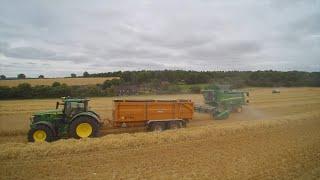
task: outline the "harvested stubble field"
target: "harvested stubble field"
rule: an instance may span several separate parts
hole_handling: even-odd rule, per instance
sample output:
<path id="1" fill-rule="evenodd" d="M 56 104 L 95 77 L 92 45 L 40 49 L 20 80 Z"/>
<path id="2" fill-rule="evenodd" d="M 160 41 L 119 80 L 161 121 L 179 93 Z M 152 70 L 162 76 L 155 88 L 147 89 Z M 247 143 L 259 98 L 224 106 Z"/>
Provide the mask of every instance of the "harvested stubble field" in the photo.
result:
<path id="1" fill-rule="evenodd" d="M 242 113 L 234 113 L 228 120 L 214 121 L 207 115 L 197 114 L 188 128 L 157 133 L 147 132 L 111 134 L 106 130 L 107 135 L 99 138 L 78 140 L 68 139 L 55 142 L 38 144 L 26 143 L 25 136 L 20 135 L 27 130 L 28 118 L 30 112 L 53 107 L 56 100 L 39 100 L 1 101 L 0 114 L 1 135 L 0 148 L 0 179 L 119 179 L 130 178 L 137 179 L 146 178 L 169 179 L 179 178 L 190 179 L 302 179 L 320 179 L 320 88 L 282 88 L 280 94 L 272 94 L 270 89 L 251 89 L 251 102 Z M 105 118 L 111 118 L 112 98 L 93 98 L 90 105 Z M 134 98 L 162 99 L 189 98 L 201 104 L 202 100 L 201 95 L 163 95 L 165 96 L 129 97 Z"/>
<path id="2" fill-rule="evenodd" d="M 64 83 L 71 86 L 72 85 L 91 85 L 102 84 L 104 81 L 113 79 L 119 77 L 100 77 L 96 78 L 92 77 L 94 78 L 55 78 L 35 79 L 24 79 L 4 80 L 0 80 L 0 86 L 4 86 L 13 87 L 17 86 L 22 83 L 28 83 L 32 86 L 39 85 L 51 85 L 55 82 Z"/>

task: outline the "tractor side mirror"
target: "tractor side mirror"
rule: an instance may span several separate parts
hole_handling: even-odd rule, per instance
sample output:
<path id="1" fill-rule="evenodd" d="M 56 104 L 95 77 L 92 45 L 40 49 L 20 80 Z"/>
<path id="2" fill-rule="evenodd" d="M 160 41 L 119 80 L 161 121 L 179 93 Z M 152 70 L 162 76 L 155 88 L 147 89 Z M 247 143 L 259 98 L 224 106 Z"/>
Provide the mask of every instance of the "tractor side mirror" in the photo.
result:
<path id="1" fill-rule="evenodd" d="M 59 106 L 59 102 L 56 102 L 56 108 L 57 110 Z"/>

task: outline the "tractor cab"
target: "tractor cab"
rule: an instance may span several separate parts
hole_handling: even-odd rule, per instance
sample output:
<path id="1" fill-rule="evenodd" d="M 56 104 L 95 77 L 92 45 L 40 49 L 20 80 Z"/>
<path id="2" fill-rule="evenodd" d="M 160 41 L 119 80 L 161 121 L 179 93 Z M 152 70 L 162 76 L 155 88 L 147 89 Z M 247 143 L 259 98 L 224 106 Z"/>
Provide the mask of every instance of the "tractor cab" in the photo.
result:
<path id="1" fill-rule="evenodd" d="M 88 103 L 89 99 L 78 99 L 66 97 L 63 97 L 62 100 L 62 104 L 61 102 L 57 102 L 56 105 L 56 109 L 59 109 L 59 106 L 63 106 L 62 111 L 66 118 L 75 116 L 75 115 L 80 113 L 83 112 L 87 112 L 89 108 L 88 107 Z"/>

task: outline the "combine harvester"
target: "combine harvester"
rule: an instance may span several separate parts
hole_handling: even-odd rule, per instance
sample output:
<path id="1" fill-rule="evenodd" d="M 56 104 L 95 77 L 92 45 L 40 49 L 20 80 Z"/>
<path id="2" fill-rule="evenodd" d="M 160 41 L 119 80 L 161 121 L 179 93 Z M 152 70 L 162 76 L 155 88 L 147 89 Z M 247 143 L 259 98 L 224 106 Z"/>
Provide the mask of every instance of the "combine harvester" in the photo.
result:
<path id="1" fill-rule="evenodd" d="M 249 95 L 249 93 L 248 92 L 240 91 L 230 90 L 229 86 L 225 85 L 212 85 L 207 88 L 207 89 L 201 91 L 205 100 L 205 105 L 195 105 L 195 111 L 202 113 L 210 113 L 213 117 L 215 119 L 219 120 L 226 119 L 229 117 L 230 113 L 234 111 L 237 112 L 241 112 L 242 110 L 242 106 L 247 104 L 250 101 L 246 99 Z"/>
<path id="2" fill-rule="evenodd" d="M 99 131 L 102 126 L 104 126 L 104 122 L 97 113 L 89 110 L 88 104 L 89 100 L 87 99 L 81 99 L 71 98 L 62 98 L 62 102 L 57 102 L 55 110 L 44 112 L 34 113 L 30 119 L 30 129 L 28 133 L 28 142 L 40 142 L 45 141 L 50 142 L 57 139 L 70 137 L 78 139 L 80 138 L 95 137 L 99 136 Z M 194 104 L 189 100 L 115 100 L 113 108 L 113 120 L 107 120 L 111 124 L 112 128 L 143 127 L 151 131 L 162 131 L 168 129 L 176 129 L 186 127 L 187 122 L 192 119 L 194 110 Z"/>

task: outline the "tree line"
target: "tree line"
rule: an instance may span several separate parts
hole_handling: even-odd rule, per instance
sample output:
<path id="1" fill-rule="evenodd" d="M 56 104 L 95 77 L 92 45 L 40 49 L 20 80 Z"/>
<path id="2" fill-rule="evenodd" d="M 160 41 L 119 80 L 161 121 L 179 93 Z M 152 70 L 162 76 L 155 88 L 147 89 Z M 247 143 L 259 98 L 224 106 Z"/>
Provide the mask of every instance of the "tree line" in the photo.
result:
<path id="1" fill-rule="evenodd" d="M 137 93 L 155 93 L 159 94 L 168 93 L 177 93 L 184 92 L 199 93 L 201 89 L 198 85 L 201 84 L 210 84 L 214 83 L 219 84 L 228 84 L 235 88 L 240 88 L 249 86 L 258 87 L 277 87 L 281 86 L 288 87 L 300 87 L 305 86 L 316 87 L 320 87 L 320 72 L 311 72 L 291 71 L 287 72 L 273 71 L 257 71 L 253 72 L 249 71 L 204 71 L 200 72 L 196 71 L 168 70 L 162 71 L 121 71 L 104 73 L 90 74 L 86 71 L 82 77 L 120 77 L 120 79 L 107 80 L 103 83 L 94 85 L 70 86 L 66 84 L 61 84 L 57 82 L 53 83 L 51 86 L 41 85 L 32 86 L 27 83 L 23 83 L 15 87 L 0 86 L 0 99 L 17 99 L 40 98 L 55 98 L 65 96 L 81 97 L 104 96 L 115 96 L 124 93 L 130 95 L 131 92 Z"/>
<path id="2" fill-rule="evenodd" d="M 21 73 L 16 76 L 18 77 L 13 77 L 7 78 L 7 76 L 3 75 L 4 74 L 0 75 L 0 79 L 3 80 L 10 79 L 8 80 L 17 79 L 27 79 L 27 76 L 25 74 Z M 75 73 L 71 73 L 70 77 L 72 78 L 76 78 L 77 76 Z M 38 79 L 44 79 L 45 77 L 44 75 L 40 75 L 39 74 Z M 83 77 L 87 77 L 88 72 L 84 72 Z M 36 79 L 34 78 L 29 78 L 28 76 L 28 79 Z"/>
<path id="3" fill-rule="evenodd" d="M 286 87 L 297 86 L 313 86 L 315 87 L 320 86 L 320 72 L 313 72 L 291 71 L 286 72 L 276 71 L 268 70 L 270 71 L 194 71 L 172 70 L 165 70 L 163 71 L 121 71 L 104 73 L 88 74 L 87 73 L 87 77 L 120 77 L 124 82 L 136 84 L 159 82 L 167 81 L 167 82 L 175 84 L 181 83 L 190 84 L 215 83 L 221 83 L 233 85 L 235 87 L 255 86 L 268 87 L 275 87 L 282 86 Z"/>
<path id="4" fill-rule="evenodd" d="M 14 87 L 0 86 L 0 99 L 18 99 L 41 98 L 54 98 L 70 96 L 77 97 L 100 96 L 111 96 L 115 95 L 113 93 L 103 89 L 99 86 L 95 85 L 75 86 L 70 86 L 66 84 L 62 84 L 58 82 L 54 82 L 51 86 L 45 85 L 40 85 L 32 86 L 28 83 L 24 83 L 20 84 L 16 87 Z"/>

